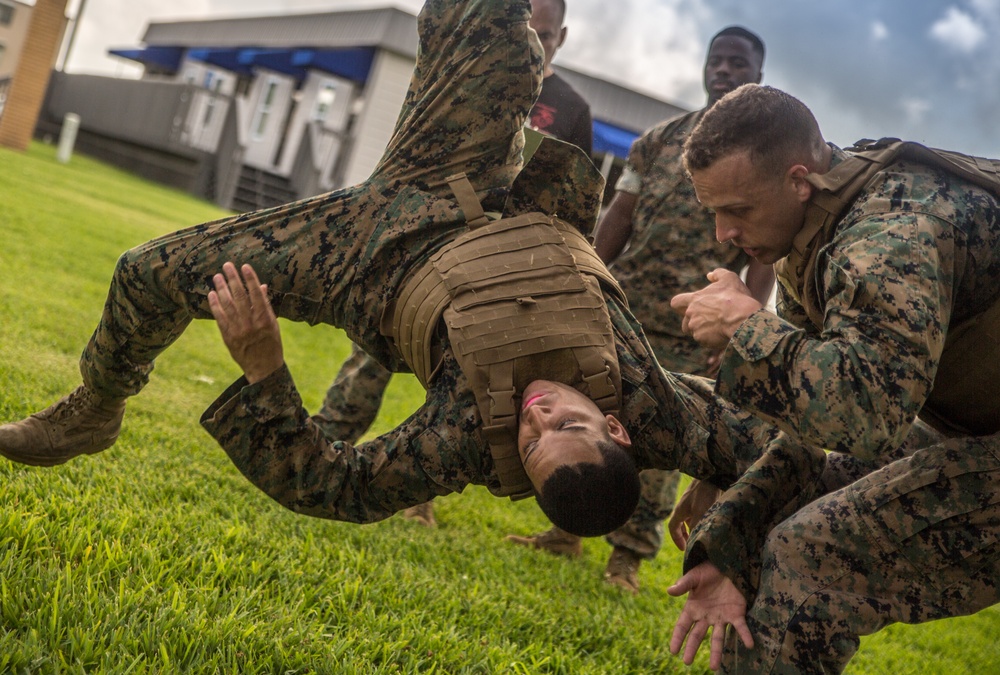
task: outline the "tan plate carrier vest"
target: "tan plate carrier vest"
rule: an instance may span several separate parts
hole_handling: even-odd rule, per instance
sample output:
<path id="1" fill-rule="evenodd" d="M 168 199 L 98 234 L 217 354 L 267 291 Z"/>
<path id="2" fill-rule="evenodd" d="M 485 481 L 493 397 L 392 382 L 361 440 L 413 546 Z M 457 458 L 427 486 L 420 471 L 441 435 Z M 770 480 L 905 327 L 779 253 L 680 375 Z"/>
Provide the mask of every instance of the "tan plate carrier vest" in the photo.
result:
<path id="1" fill-rule="evenodd" d="M 831 240 L 840 216 L 883 167 L 899 159 L 909 159 L 940 168 L 976 184 L 1000 197 L 1000 161 L 929 148 L 919 144 L 892 138 L 877 140 L 864 139 L 848 150 L 854 154 L 824 174 L 809 174 L 805 178 L 816 188 L 808 205 L 803 228 L 793 241 L 792 253 L 775 264 L 776 273 L 786 290 L 800 304 L 817 327 L 823 327 L 824 304 L 820 294 L 818 260 L 821 249 Z M 950 326 L 931 393 L 920 414 L 921 418 L 942 431 L 984 435 L 1000 432 L 1000 300 L 985 311 L 957 325 Z"/>
<path id="2" fill-rule="evenodd" d="M 465 173 L 447 178 L 470 229 L 444 247 L 404 282 L 395 303 L 387 308 L 383 332 L 390 336 L 403 359 L 426 388 L 440 360 L 432 351 L 436 327 L 443 316 L 453 352 L 474 393 L 483 422 L 483 430 L 502 489 L 497 494 L 515 499 L 530 496 L 533 488 L 525 472 L 517 448 L 518 411 L 522 388 L 532 380 L 547 379 L 573 385 L 592 399 L 604 413 L 617 414 L 621 404 L 621 383 L 612 325 L 599 279 L 625 304 L 624 294 L 590 243 L 575 227 L 554 217 L 535 212 L 492 221 L 485 213 Z"/>

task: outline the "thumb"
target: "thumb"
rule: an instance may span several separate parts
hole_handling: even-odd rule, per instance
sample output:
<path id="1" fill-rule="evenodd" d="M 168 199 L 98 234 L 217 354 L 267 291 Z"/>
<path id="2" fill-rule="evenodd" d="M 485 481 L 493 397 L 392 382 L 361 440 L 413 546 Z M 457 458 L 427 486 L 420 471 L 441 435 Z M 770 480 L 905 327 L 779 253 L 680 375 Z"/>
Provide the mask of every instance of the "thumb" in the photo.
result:
<path id="1" fill-rule="evenodd" d="M 696 585 L 692 571 L 685 574 L 666 590 L 669 595 L 676 597 L 684 595 L 694 588 Z"/>
<path id="2" fill-rule="evenodd" d="M 682 314 L 684 313 L 691 302 L 692 293 L 681 293 L 671 297 L 670 304 L 671 308 Z"/>

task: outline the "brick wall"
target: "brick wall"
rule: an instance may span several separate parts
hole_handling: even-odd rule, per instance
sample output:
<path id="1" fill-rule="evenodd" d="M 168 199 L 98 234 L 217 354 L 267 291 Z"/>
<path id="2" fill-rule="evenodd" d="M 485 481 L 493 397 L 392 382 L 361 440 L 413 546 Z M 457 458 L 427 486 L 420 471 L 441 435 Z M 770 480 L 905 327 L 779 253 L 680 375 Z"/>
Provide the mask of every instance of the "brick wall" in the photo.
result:
<path id="1" fill-rule="evenodd" d="M 65 25 L 65 11 L 67 0 L 37 0 L 33 10 L 27 38 L 12 81 L 7 100 L 0 122 L 0 145 L 19 150 L 27 149 L 42 105 L 52 68 L 53 56 L 59 48 Z"/>

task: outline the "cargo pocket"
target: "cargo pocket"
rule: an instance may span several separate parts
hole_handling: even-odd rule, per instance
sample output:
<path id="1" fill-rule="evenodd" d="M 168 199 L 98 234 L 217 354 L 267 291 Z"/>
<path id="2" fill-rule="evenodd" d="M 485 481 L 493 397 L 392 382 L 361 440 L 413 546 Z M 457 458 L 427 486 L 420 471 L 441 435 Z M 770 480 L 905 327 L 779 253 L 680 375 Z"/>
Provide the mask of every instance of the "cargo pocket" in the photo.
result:
<path id="1" fill-rule="evenodd" d="M 883 533 L 888 542 L 916 568 L 928 576 L 929 581 L 943 588 L 962 580 L 996 559 L 1000 552 L 1000 460 L 986 448 L 982 439 L 964 438 L 949 440 L 919 451 L 863 478 L 851 486 L 856 502 Z"/>

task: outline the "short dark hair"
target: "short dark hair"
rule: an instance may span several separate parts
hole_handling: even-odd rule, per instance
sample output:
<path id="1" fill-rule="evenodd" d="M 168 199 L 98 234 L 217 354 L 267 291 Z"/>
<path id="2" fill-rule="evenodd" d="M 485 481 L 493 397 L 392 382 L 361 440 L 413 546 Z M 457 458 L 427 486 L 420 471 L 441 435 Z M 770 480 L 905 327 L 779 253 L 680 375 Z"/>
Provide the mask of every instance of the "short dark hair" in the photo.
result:
<path id="1" fill-rule="evenodd" d="M 641 489 L 638 468 L 630 454 L 611 439 L 597 443 L 604 464 L 588 463 L 561 466 L 550 475 L 536 496 L 539 506 L 554 525 L 572 534 L 584 537 L 600 536 L 616 530 L 628 521 L 637 506 Z"/>
<path id="2" fill-rule="evenodd" d="M 727 94 L 705 113 L 685 142 L 683 157 L 685 168 L 690 172 L 707 169 L 717 161 L 738 152 L 747 151 L 753 167 L 769 173 L 783 172 L 790 161 L 801 161 L 810 156 L 823 141 L 819 126 L 810 110 L 798 99 L 776 88 L 754 84 L 745 84 Z"/>
<path id="3" fill-rule="evenodd" d="M 765 54 L 765 48 L 764 43 L 760 37 L 751 31 L 741 26 L 733 25 L 722 29 L 712 37 L 709 43 L 709 50 L 718 38 L 726 36 L 734 36 L 743 38 L 747 40 L 751 43 L 753 50 L 759 54 L 762 66 L 763 65 Z"/>

